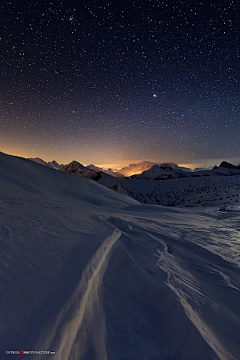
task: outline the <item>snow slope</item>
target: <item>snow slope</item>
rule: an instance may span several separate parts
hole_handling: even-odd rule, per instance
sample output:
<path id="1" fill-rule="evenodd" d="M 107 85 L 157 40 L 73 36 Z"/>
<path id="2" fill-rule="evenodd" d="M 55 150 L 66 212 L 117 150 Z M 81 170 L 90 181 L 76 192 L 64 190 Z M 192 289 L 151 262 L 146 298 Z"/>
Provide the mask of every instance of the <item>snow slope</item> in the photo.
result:
<path id="1" fill-rule="evenodd" d="M 230 204 L 240 201 L 240 175 L 230 176 L 220 175 L 216 176 L 193 177 L 162 180 L 133 179 L 119 180 L 117 183 L 115 182 L 106 181 L 106 186 L 110 187 L 122 193 L 126 194 L 143 203 L 152 204 L 157 204 L 167 206 L 174 206 L 178 205 L 189 206 L 203 205 L 205 206 L 209 205 Z M 105 179 L 101 179 L 101 183 L 105 184 Z"/>
<path id="2" fill-rule="evenodd" d="M 240 224 L 238 208 L 223 212 L 215 208 L 182 209 L 140 204 L 131 198 L 113 191 L 91 180 L 72 176 L 42 166 L 34 162 L 0 153 L 0 244 L 1 248 L 0 275 L 0 353 L 2 359 L 10 357 L 4 354 L 6 350 L 44 350 L 55 351 L 52 360 L 205 360 L 238 360 L 240 356 L 239 334 L 240 330 L 240 251 L 239 232 Z M 28 359 L 46 359 L 46 355 L 28 355 Z M 10 355 L 12 359 L 18 359 L 17 355 Z"/>

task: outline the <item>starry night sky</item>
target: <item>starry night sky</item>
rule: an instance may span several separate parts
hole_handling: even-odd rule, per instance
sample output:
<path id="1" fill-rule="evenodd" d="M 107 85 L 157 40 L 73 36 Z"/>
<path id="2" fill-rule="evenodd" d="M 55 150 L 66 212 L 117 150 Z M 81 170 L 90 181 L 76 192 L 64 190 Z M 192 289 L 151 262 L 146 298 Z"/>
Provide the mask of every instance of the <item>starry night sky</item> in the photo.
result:
<path id="1" fill-rule="evenodd" d="M 98 0 L 58 1 L 13 0 L 0 2 L 0 151 L 26 157 L 40 157 L 48 161 L 54 159 L 63 164 L 74 159 L 83 163 L 119 167 L 142 160 L 167 161 L 183 164 L 207 165 L 226 159 L 240 161 L 240 2 L 235 0 L 223 1 L 193 1 L 121 0 L 106 1 Z"/>

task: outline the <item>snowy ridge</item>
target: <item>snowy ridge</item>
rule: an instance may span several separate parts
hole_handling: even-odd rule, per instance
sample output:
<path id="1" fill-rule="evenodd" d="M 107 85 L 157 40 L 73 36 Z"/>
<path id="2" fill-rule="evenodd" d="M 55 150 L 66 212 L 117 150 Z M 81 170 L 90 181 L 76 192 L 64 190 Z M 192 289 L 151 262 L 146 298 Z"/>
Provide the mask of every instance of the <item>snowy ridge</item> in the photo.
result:
<path id="1" fill-rule="evenodd" d="M 98 178 L 100 173 L 97 171 L 91 169 L 84 166 L 80 163 L 76 161 L 72 161 L 72 162 L 66 165 L 62 165 L 60 169 L 60 171 L 73 175 L 77 176 L 82 177 L 93 179 L 97 179 Z"/>
<path id="2" fill-rule="evenodd" d="M 59 164 L 54 160 L 50 162 L 47 162 L 39 158 L 27 158 L 30 160 L 38 163 L 45 166 L 52 168 L 56 170 L 59 170 L 62 165 Z"/>

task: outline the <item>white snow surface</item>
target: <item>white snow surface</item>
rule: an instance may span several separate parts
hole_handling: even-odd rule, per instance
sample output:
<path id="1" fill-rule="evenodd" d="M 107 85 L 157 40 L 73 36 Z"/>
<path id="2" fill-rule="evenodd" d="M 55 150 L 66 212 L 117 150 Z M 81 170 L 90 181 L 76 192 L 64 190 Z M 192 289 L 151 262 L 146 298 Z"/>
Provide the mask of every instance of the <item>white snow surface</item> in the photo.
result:
<path id="1" fill-rule="evenodd" d="M 219 207 L 175 208 L 141 204 L 126 195 L 115 192 L 89 179 L 73 176 L 44 167 L 29 160 L 0 154 L 0 245 L 1 249 L 0 274 L 0 353 L 2 359 L 11 358 L 4 352 L 12 350 L 47 350 L 56 352 L 49 358 L 58 360 L 240 360 L 240 248 L 239 231 L 240 227 L 239 208 L 233 208 L 229 211 L 220 211 Z M 28 359 L 46 359 L 46 355 L 28 355 Z M 17 355 L 10 355 L 12 359 L 19 359 Z"/>
<path id="2" fill-rule="evenodd" d="M 138 178 L 134 178 L 121 180 L 117 179 L 103 177 L 97 180 L 100 183 L 121 193 L 126 194 L 143 203 L 150 204 L 157 204 L 167 206 L 174 206 L 178 205 L 185 206 L 197 206 L 202 205 L 206 206 L 223 204 L 224 205 L 234 204 L 240 201 L 240 175 L 219 175 L 188 177 L 160 180 L 154 180 Z"/>

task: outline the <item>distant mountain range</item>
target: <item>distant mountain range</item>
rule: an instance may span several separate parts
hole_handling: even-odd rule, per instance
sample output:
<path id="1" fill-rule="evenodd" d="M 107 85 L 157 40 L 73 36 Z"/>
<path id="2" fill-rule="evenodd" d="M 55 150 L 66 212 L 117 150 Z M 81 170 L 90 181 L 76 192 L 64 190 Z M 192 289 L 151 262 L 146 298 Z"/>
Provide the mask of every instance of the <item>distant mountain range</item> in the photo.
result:
<path id="1" fill-rule="evenodd" d="M 226 162 L 222 162 L 220 166 L 216 166 L 211 170 L 204 170 L 194 172 L 183 170 L 175 164 L 171 164 L 155 165 L 150 169 L 138 175 L 134 175 L 124 179 L 118 179 L 102 172 L 96 172 L 91 174 L 91 178 L 101 184 L 114 190 L 128 195 L 136 200 L 145 203 L 149 203 L 170 206 L 180 205 L 189 206 L 202 205 L 229 204 L 240 201 L 239 195 L 240 187 L 240 166 L 236 166 Z M 80 171 L 79 176 L 89 177 L 88 169 Z M 61 171 L 66 171 L 62 167 Z"/>
<path id="2" fill-rule="evenodd" d="M 133 198 L 141 202 L 169 206 L 182 205 L 187 206 L 202 205 L 225 204 L 239 201 L 240 179 L 240 166 L 236 166 L 226 162 L 224 162 L 210 170 L 195 171 L 195 172 L 183 169 L 175 164 L 166 163 L 161 165 L 156 165 L 140 174 L 120 179 L 100 171 L 91 170 L 76 162 L 60 168 L 60 170 L 74 175 L 86 177 L 93 179 L 101 184 L 114 190 L 128 195 Z"/>
<path id="3" fill-rule="evenodd" d="M 87 166 L 85 166 L 80 163 L 76 161 L 73 161 L 67 165 L 59 164 L 54 160 L 51 162 L 47 162 L 39 158 L 29 158 L 29 160 L 31 160 L 45 166 L 58 170 L 62 169 L 62 171 L 84 176 L 85 174 L 86 176 L 84 177 L 90 177 L 96 172 L 103 172 L 114 177 L 120 178 L 124 178 L 125 176 L 119 172 L 112 169 L 111 168 L 107 169 L 102 168 L 91 164 Z M 81 168 L 81 170 L 86 169 L 86 171 L 80 171 Z"/>
<path id="4" fill-rule="evenodd" d="M 130 176 L 134 174 L 140 174 L 144 171 L 146 171 L 153 167 L 154 165 L 161 166 L 169 167 L 173 169 L 182 169 L 180 170 L 191 172 L 190 168 L 178 166 L 177 164 L 173 163 L 157 163 L 149 161 L 144 161 L 137 163 L 133 163 L 126 167 L 121 168 L 123 169 L 117 170 L 109 168 L 108 169 L 104 168 L 98 167 L 92 164 L 86 166 L 84 167 L 95 171 L 100 171 L 117 178 L 122 178 Z M 43 165 L 59 170 L 62 165 L 58 164 L 55 160 L 51 162 L 47 162 L 39 158 L 28 158 L 31 160 Z"/>
<path id="5" fill-rule="evenodd" d="M 54 160 L 50 162 L 47 162 L 39 158 L 30 158 L 28 159 L 40 164 L 57 170 L 61 170 L 65 172 L 76 173 L 80 175 L 85 173 L 82 171 L 78 171 L 86 169 L 86 174 L 93 174 L 96 172 L 102 172 L 116 178 L 124 178 L 128 177 L 132 179 L 139 179 L 162 180 L 174 178 L 187 177 L 207 176 L 219 174 L 226 175 L 231 175 L 238 174 L 240 170 L 240 165 L 234 165 L 223 160 L 219 166 L 217 166 L 206 168 L 197 168 L 193 170 L 189 168 L 180 166 L 174 163 L 156 163 L 148 161 L 143 161 L 139 163 L 134 163 L 117 171 L 110 168 L 109 169 L 98 167 L 92 164 L 85 166 L 75 160 L 66 165 L 59 164 Z M 126 175 L 130 173 L 132 175 Z"/>
<path id="6" fill-rule="evenodd" d="M 209 170 L 202 170 L 192 171 L 188 168 L 184 168 L 172 163 L 155 164 L 149 169 L 144 171 L 140 174 L 124 177 L 120 172 L 115 172 L 110 169 L 106 170 L 92 165 L 86 167 L 77 161 L 73 161 L 66 165 L 60 165 L 55 162 L 46 162 L 40 159 L 31 159 L 43 165 L 72 175 L 91 179 L 113 190 L 126 194 L 135 199 L 141 202 L 169 206 L 182 205 L 187 206 L 202 205 L 225 204 L 240 201 L 239 195 L 240 187 L 240 165 L 236 166 L 224 161 L 219 166 L 215 166 Z M 130 170 L 144 168 L 153 163 L 145 161 L 138 164 L 130 164 L 129 167 L 124 168 L 125 174 Z"/>
<path id="7" fill-rule="evenodd" d="M 203 169 L 195 171 L 191 171 L 187 168 L 180 167 L 175 164 L 167 164 L 155 165 L 151 168 L 137 175 L 133 175 L 129 178 L 134 179 L 140 179 L 159 180 L 163 180 L 176 178 L 189 177 L 198 177 L 216 175 L 236 175 L 240 174 L 240 165 L 238 166 L 233 165 L 227 162 L 223 161 L 219 166 L 215 166 L 210 170 L 203 170 Z"/>

